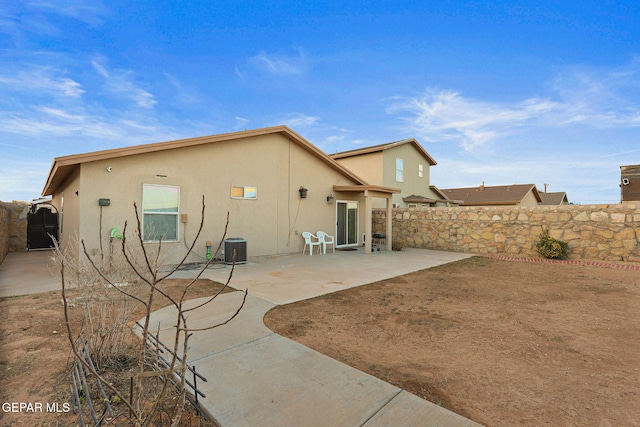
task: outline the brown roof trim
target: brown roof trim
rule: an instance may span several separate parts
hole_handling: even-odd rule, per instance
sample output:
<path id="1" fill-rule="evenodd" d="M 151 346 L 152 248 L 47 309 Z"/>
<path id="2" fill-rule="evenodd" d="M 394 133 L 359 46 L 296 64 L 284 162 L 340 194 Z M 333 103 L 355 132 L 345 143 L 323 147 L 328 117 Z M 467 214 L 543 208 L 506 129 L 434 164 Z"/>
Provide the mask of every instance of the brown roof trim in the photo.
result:
<path id="1" fill-rule="evenodd" d="M 419 195 L 411 195 L 406 197 L 405 198 L 404 196 L 402 200 L 406 203 L 431 203 L 447 201 L 448 200 L 435 199 L 429 198 Z"/>
<path id="2" fill-rule="evenodd" d="M 338 159 L 356 156 L 375 152 L 379 152 L 409 143 L 410 143 L 426 158 L 430 165 L 436 165 L 437 163 L 418 142 L 415 138 L 412 138 L 404 140 L 356 149 L 337 153 L 330 155 L 330 157 L 337 160 Z"/>
<path id="3" fill-rule="evenodd" d="M 365 185 L 334 185 L 333 188 L 334 191 L 343 192 L 357 192 L 372 191 L 384 193 L 400 193 L 401 191 L 400 189 L 394 188 L 375 185 L 363 184 Z"/>
<path id="4" fill-rule="evenodd" d="M 42 196 L 52 195 L 57 189 L 68 177 L 76 167 L 83 163 L 174 149 L 244 138 L 278 133 L 282 134 L 292 141 L 298 144 L 304 149 L 317 157 L 329 166 L 359 184 L 366 184 L 366 182 L 345 167 L 339 164 L 320 149 L 286 126 L 282 125 L 273 127 L 184 139 L 119 148 L 59 157 L 54 159 L 45 185 L 42 192 Z"/>
<path id="5" fill-rule="evenodd" d="M 521 202 L 519 201 L 500 201 L 498 202 L 470 202 L 468 203 L 462 202 L 458 205 L 463 206 L 514 206 Z"/>
<path id="6" fill-rule="evenodd" d="M 430 185 L 429 188 L 434 192 L 440 196 L 443 200 L 450 200 L 441 190 L 434 185 Z"/>

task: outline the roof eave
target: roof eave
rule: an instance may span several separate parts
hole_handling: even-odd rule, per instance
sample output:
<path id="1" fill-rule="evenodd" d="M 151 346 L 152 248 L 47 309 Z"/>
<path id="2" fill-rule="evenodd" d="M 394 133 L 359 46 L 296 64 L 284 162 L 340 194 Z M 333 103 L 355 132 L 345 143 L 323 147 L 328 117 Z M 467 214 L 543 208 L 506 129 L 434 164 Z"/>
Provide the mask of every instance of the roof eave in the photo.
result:
<path id="1" fill-rule="evenodd" d="M 330 156 L 333 160 L 373 153 L 391 149 L 404 144 L 411 143 L 427 160 L 431 166 L 435 166 L 437 163 L 414 138 L 413 138 L 367 147 L 336 153 Z"/>
<path id="2" fill-rule="evenodd" d="M 375 185 L 365 184 L 360 185 L 334 185 L 332 190 L 339 192 L 356 192 L 371 191 L 385 193 L 400 193 L 401 189 Z"/>

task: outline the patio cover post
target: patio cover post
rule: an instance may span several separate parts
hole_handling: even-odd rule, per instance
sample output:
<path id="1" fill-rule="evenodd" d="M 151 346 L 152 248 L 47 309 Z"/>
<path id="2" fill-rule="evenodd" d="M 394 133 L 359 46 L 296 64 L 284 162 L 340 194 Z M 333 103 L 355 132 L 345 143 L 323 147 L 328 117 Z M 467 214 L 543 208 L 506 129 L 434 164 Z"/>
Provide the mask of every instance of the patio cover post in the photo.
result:
<path id="1" fill-rule="evenodd" d="M 392 251 L 392 198 L 391 194 L 387 194 L 386 197 L 386 232 L 385 230 L 386 237 L 385 241 L 386 245 L 386 251 L 388 252 Z"/>
<path id="2" fill-rule="evenodd" d="M 369 190 L 364 190 L 365 214 L 365 232 L 366 240 L 364 250 L 364 254 L 371 254 L 372 250 L 372 216 L 370 198 Z"/>

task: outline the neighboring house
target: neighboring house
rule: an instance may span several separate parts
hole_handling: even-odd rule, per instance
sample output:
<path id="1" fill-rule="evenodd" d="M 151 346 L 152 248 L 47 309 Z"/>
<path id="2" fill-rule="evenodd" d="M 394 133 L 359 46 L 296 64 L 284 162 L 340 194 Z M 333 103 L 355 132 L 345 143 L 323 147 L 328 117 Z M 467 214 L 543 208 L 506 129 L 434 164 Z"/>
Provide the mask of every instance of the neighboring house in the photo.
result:
<path id="1" fill-rule="evenodd" d="M 77 250 L 82 239 L 91 255 L 106 255 L 110 249 L 110 231 L 115 227 L 122 233 L 124 222 L 128 222 L 127 235 L 133 237 L 136 229 L 135 202 L 141 217 L 144 240 L 152 244 L 161 240 L 166 262 L 173 263 L 180 259 L 199 228 L 203 195 L 206 208 L 204 228 L 195 247 L 196 254 L 204 257 L 207 241 L 211 241 L 215 247 L 222 237 L 227 213 L 230 221 L 227 236 L 246 239 L 248 256 L 270 255 L 302 252 L 304 241 L 300 234 L 304 231 L 324 231 L 335 236 L 338 247 L 362 245 L 362 234 L 371 235 L 371 207 L 375 198 L 388 199 L 387 248 L 391 249 L 391 195 L 399 190 L 368 183 L 338 163 L 286 126 L 268 128 L 136 146 L 54 158 L 42 195 L 50 196 L 59 213 L 61 246 Z M 371 248 L 367 245 L 364 252 L 370 252 Z"/>
<path id="2" fill-rule="evenodd" d="M 538 192 L 539 195 L 542 201 L 538 204 L 543 205 L 565 205 L 569 204 L 568 198 L 565 192 Z"/>
<path id="3" fill-rule="evenodd" d="M 432 185 L 428 187 L 434 195 L 435 194 L 439 197 L 435 199 L 419 195 L 412 195 L 401 198 L 408 208 L 412 208 L 421 207 L 421 208 L 438 206 L 439 207 L 444 207 L 459 206 L 460 201 L 448 199 L 446 195 L 439 189 L 436 186 Z"/>
<path id="4" fill-rule="evenodd" d="M 621 202 L 634 201 L 640 201 L 640 165 L 630 165 L 628 166 L 621 166 Z"/>
<path id="5" fill-rule="evenodd" d="M 498 186 L 485 186 L 484 183 L 478 187 L 441 189 L 441 192 L 446 195 L 449 199 L 460 201 L 460 206 L 537 206 L 542 200 L 538 191 L 534 184 L 529 184 Z"/>
<path id="6" fill-rule="evenodd" d="M 435 166 L 436 162 L 415 139 L 406 139 L 400 141 L 368 147 L 333 154 L 329 156 L 368 182 L 374 184 L 401 189 L 399 194 L 394 194 L 392 200 L 394 207 L 434 206 L 438 204 L 447 205 L 447 201 L 435 186 L 430 186 L 430 166 Z M 380 202 L 376 202 L 376 207 L 384 207 Z"/>

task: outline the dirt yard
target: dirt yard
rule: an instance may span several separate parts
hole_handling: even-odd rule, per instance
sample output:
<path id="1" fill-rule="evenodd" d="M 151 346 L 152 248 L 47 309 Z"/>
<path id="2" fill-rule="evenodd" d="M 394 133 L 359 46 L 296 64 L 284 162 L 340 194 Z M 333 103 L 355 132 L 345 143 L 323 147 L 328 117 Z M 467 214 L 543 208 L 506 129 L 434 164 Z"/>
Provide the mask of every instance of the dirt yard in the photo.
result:
<path id="1" fill-rule="evenodd" d="M 65 326 L 60 292 L 45 293 L 0 299 L 0 397 L 2 404 L 21 403 L 31 403 L 33 409 L 37 409 L 36 403 L 42 404 L 43 411 L 29 411 L 27 406 L 24 411 L 15 413 L 0 410 L 0 426 L 77 426 L 77 416 L 70 412 L 65 412 L 65 405 L 70 405 L 70 388 L 71 375 L 68 368 L 73 360 Z M 221 287 L 210 280 L 200 280 L 189 290 L 188 299 L 211 295 Z M 166 280 L 161 289 L 176 298 L 183 288 L 185 280 Z M 183 419 L 183 425 L 211 425 L 200 421 L 189 405 Z M 70 313 L 77 328 L 82 312 L 80 308 L 72 307 Z M 131 320 L 139 320 L 145 313 L 139 309 L 131 315 Z M 47 403 L 59 412 L 46 412 Z M 155 309 L 159 308 L 164 304 L 158 304 Z M 70 296 L 75 295 L 72 289 Z"/>
<path id="2" fill-rule="evenodd" d="M 505 261 L 475 257 L 463 261 L 277 308 L 266 314 L 265 323 L 279 333 L 487 426 L 538 426 L 542 425 L 601 426 L 640 426 L 640 272 L 611 268 Z"/>

